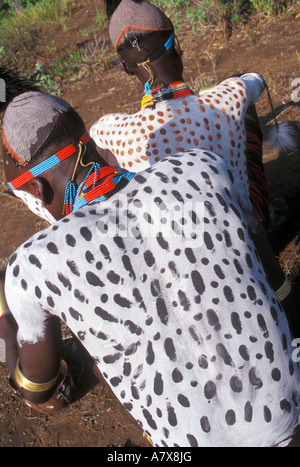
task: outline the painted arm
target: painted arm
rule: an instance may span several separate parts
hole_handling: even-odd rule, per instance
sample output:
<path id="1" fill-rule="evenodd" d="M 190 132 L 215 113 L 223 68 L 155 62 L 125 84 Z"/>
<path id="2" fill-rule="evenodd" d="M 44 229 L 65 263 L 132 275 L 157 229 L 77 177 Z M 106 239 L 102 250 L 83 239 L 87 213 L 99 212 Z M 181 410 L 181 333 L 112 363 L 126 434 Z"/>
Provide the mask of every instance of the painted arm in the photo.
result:
<path id="1" fill-rule="evenodd" d="M 67 405 L 72 399 L 74 388 L 72 378 L 69 373 L 65 362 L 61 360 L 61 353 L 62 347 L 61 343 L 60 322 L 58 318 L 54 316 L 50 316 L 45 323 L 45 333 L 43 339 L 33 344 L 28 343 L 24 343 L 20 346 L 17 339 L 18 327 L 16 322 L 11 314 L 0 317 L 0 338 L 4 340 L 6 352 L 6 361 L 10 374 L 10 379 L 12 388 L 21 395 L 27 405 L 40 412 L 55 413 Z"/>
<path id="2" fill-rule="evenodd" d="M 256 73 L 246 73 L 241 75 L 240 74 L 240 78 L 246 83 L 246 85 L 249 95 L 249 104 L 255 104 L 264 90 L 265 88 L 265 82 L 261 76 Z"/>

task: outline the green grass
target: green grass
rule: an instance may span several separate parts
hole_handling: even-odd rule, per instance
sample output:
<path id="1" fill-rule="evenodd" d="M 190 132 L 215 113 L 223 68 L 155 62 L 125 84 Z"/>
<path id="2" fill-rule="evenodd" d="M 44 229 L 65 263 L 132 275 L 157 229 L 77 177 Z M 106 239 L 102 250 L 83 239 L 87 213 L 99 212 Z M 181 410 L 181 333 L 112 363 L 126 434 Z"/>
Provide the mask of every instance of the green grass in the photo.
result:
<path id="1" fill-rule="evenodd" d="M 188 0 L 153 0 L 152 3 L 156 5 L 156 6 L 164 11 L 168 17 L 172 20 L 174 27 L 176 31 L 179 30 L 183 20 L 183 11 L 191 2 Z"/>
<path id="2" fill-rule="evenodd" d="M 88 43 L 78 49 L 75 42 L 68 51 L 60 52 L 52 32 L 64 29 L 74 7 L 84 6 L 84 0 L 0 0 L 0 60 L 10 64 L 17 65 L 22 72 L 37 77 L 46 91 L 56 93 L 60 92 L 58 83 L 62 81 L 72 81 L 80 78 L 88 70 L 92 68 L 102 71 L 109 69 L 111 61 L 117 62 L 112 47 L 103 40 L 102 31 L 107 25 L 104 8 L 95 4 L 95 16 L 93 24 L 88 24 L 80 33 L 83 38 L 88 39 Z M 300 0 L 152 0 L 152 2 L 164 11 L 171 18 L 177 33 L 186 23 L 191 26 L 194 33 L 198 34 L 205 26 L 220 27 L 225 16 L 230 19 L 232 26 L 248 21 L 252 14 L 257 14 L 261 16 L 278 14 L 283 11 L 289 12 L 300 6 Z M 47 57 L 47 65 L 41 63 L 37 58 L 39 50 L 43 50 Z M 14 8 L 17 3 L 20 7 Z"/>
<path id="3" fill-rule="evenodd" d="M 245 22 L 254 14 L 271 16 L 288 10 L 288 7 L 299 6 L 299 0 L 153 0 L 153 3 L 163 10 L 171 19 L 177 32 L 186 20 L 191 25 L 194 32 L 198 32 L 203 26 L 218 26 L 225 17 L 229 18 L 233 25 Z"/>
<path id="4" fill-rule="evenodd" d="M 41 85 L 46 91 L 58 94 L 60 90 L 57 83 L 61 80 L 73 80 L 78 79 L 80 69 L 91 66 L 92 62 L 100 63 L 103 68 L 104 50 L 98 51 L 94 46 L 92 59 L 84 49 L 78 49 L 75 42 L 67 52 L 58 53 L 54 37 L 52 32 L 64 29 L 72 7 L 78 8 L 81 2 L 77 0 L 17 0 L 23 9 L 15 10 L 12 6 L 12 0 L 0 4 L 0 60 L 18 67 L 20 71 L 38 79 Z M 103 29 L 106 19 L 104 12 L 96 9 L 94 29 L 100 33 Z M 47 65 L 40 63 L 43 59 L 38 58 L 38 51 L 45 50 L 47 56 Z M 84 31 L 86 37 L 90 39 L 93 31 L 89 28 Z"/>
<path id="5" fill-rule="evenodd" d="M 273 0 L 249 0 L 252 5 L 253 9 L 259 13 L 267 14 L 268 15 L 272 15 L 277 13 L 279 9 L 283 9 L 285 8 L 283 4 L 285 2 L 277 2 Z M 282 5 L 279 4 L 282 3 Z"/>
<path id="6" fill-rule="evenodd" d="M 40 83 L 40 86 L 45 90 L 43 91 L 56 95 L 62 94 L 58 84 L 57 83 L 53 78 L 53 76 L 48 73 L 44 68 L 42 64 L 38 63 L 37 63 L 33 72 L 29 77 L 33 78 Z"/>
<path id="7" fill-rule="evenodd" d="M 64 27 L 70 3 L 70 0 L 41 0 L 36 3 L 28 2 L 28 6 L 19 12 L 12 9 L 6 12 L 5 16 L 1 18 L 0 27 L 0 39 L 1 47 L 0 52 L 7 62 L 13 62 L 17 64 L 21 63 L 25 65 L 33 58 L 37 44 L 41 43 L 45 40 L 43 32 L 49 27 L 57 29 Z"/>

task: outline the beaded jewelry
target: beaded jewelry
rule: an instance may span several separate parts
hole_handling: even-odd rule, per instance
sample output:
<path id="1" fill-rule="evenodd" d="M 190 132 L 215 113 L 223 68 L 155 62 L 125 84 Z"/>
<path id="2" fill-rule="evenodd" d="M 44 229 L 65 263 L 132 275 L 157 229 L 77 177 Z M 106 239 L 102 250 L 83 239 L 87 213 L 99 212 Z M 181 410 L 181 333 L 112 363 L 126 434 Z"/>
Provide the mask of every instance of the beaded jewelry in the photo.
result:
<path id="1" fill-rule="evenodd" d="M 154 89 L 148 93 L 146 92 L 142 100 L 141 107 L 143 109 L 149 107 L 155 106 L 155 104 L 164 100 L 176 99 L 182 97 L 193 94 L 192 93 L 187 84 L 183 82 L 176 82 L 167 86 L 159 88 Z"/>
<path id="2" fill-rule="evenodd" d="M 79 186 L 74 198 L 74 202 L 69 204 L 66 208 L 67 213 L 75 211 L 87 204 L 103 201 L 107 199 L 126 185 L 132 178 L 136 174 L 116 166 L 106 166 L 102 167 L 99 163 L 94 163 L 90 169 L 84 181 Z"/>
<path id="3" fill-rule="evenodd" d="M 98 163 L 93 163 L 85 179 L 76 190 L 75 176 L 79 162 L 83 167 L 87 167 L 81 162 L 85 152 L 85 146 L 90 139 L 89 135 L 86 131 L 80 139 L 78 156 L 74 168 L 72 176 L 66 186 L 64 199 L 63 214 L 65 216 L 86 204 L 106 199 L 127 184 L 135 174 L 119 167 L 102 166 Z M 19 188 L 29 181 L 55 166 L 76 152 L 77 148 L 71 144 L 26 172 L 9 183 L 8 184 L 12 190 Z"/>
<path id="4" fill-rule="evenodd" d="M 34 167 L 25 172 L 21 175 L 12 181 L 8 183 L 9 187 L 13 190 L 19 188 L 25 184 L 29 181 L 39 176 L 43 173 L 60 163 L 62 161 L 74 154 L 77 150 L 73 144 L 71 144 L 59 151 L 55 154 Z M 79 139 L 83 144 L 87 144 L 90 139 L 89 133 L 85 132 L 83 136 Z"/>
<path id="5" fill-rule="evenodd" d="M 73 171 L 71 179 L 69 181 L 66 186 L 64 200 L 63 211 L 63 215 L 67 215 L 71 213 L 72 211 L 71 206 L 72 206 L 75 200 L 76 196 L 76 188 L 75 177 L 79 162 L 81 164 L 81 160 L 85 153 L 85 147 L 81 141 L 80 140 L 79 146 L 79 150 L 78 155 Z"/>

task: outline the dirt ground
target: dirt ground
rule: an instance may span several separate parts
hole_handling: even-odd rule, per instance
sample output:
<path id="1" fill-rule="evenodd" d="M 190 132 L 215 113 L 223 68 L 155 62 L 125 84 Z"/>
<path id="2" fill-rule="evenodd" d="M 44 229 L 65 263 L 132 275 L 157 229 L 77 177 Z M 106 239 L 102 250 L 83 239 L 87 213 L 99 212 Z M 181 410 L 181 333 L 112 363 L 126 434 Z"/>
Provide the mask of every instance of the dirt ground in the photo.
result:
<path id="1" fill-rule="evenodd" d="M 271 199 L 284 197 L 289 207 L 289 216 L 287 222 L 270 239 L 283 267 L 289 274 L 296 287 L 300 288 L 300 101 L 300 69 L 300 10 L 293 15 L 271 18 L 258 18 L 234 30 L 230 39 L 226 39 L 221 26 L 217 29 L 207 29 L 204 34 L 194 36 L 189 25 L 185 24 L 178 36 L 184 51 L 185 79 L 195 90 L 204 83 L 213 83 L 234 74 L 247 71 L 255 71 L 262 75 L 268 83 L 279 122 L 289 120 L 294 126 L 298 143 L 297 150 L 282 155 L 270 150 L 264 144 L 264 163 Z M 64 344 L 65 358 L 72 369 L 76 383 L 76 400 L 64 411 L 54 416 L 45 416 L 32 411 L 10 390 L 5 363 L 0 363 L 0 447 L 104 447 L 149 446 L 131 417 L 120 405 L 108 388 L 97 382 L 88 370 L 71 337 L 66 333 Z M 63 97 L 79 111 L 88 128 L 98 118 L 104 114 L 117 111 L 131 112 L 138 111 L 142 94 L 142 87 L 135 79 L 123 74 L 112 58 L 109 71 L 101 72 L 95 67 L 85 71 L 80 80 L 63 84 Z M 0 159 L 0 213 L 1 225 L 0 248 L 0 268 L 5 266 L 8 258 L 16 248 L 34 233 L 46 227 L 46 223 L 29 212 L 22 202 L 14 198 L 6 188 L 3 173 L 3 163 Z M 56 48 L 66 49 L 71 41 L 75 41 L 80 48 L 83 40 L 78 31 L 91 23 L 99 3 L 92 0 L 86 0 L 81 8 L 73 13 L 66 30 L 56 34 Z M 273 122 L 266 93 L 264 93 L 257 106 L 263 132 L 267 133 L 268 126 Z M 45 56 L 41 53 L 40 61 L 46 60 Z M 298 78 L 298 82 L 291 83 Z"/>

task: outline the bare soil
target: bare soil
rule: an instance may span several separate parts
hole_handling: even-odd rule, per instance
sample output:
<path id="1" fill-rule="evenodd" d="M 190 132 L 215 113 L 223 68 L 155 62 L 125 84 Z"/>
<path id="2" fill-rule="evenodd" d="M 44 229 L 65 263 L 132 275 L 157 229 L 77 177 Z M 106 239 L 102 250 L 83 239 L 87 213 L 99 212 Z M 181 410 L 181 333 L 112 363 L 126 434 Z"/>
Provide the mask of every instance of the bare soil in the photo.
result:
<path id="1" fill-rule="evenodd" d="M 275 251 L 283 267 L 289 274 L 295 286 L 300 289 L 300 195 L 300 104 L 295 101 L 300 99 L 300 11 L 294 14 L 268 18 L 253 18 L 250 23 L 235 28 L 230 38 L 226 39 L 223 28 L 208 29 L 195 36 L 187 23 L 178 35 L 184 52 L 185 79 L 195 90 L 204 83 L 213 83 L 231 75 L 247 71 L 255 71 L 262 75 L 268 83 L 279 122 L 289 120 L 294 126 L 298 142 L 297 149 L 289 154 L 279 154 L 264 145 L 264 163 L 269 188 L 270 200 L 284 196 L 289 208 L 289 218 L 271 239 Z M 76 383 L 76 400 L 65 411 L 53 416 L 38 414 L 27 407 L 12 391 L 9 385 L 5 363 L 0 363 L 0 447 L 7 447 L 102 447 L 149 446 L 136 424 L 115 398 L 110 390 L 97 381 L 88 369 L 73 340 L 66 331 L 64 345 L 66 359 L 73 372 Z M 103 72 L 94 66 L 85 69 L 77 81 L 60 83 L 63 90 L 63 97 L 79 111 L 88 128 L 98 118 L 104 114 L 117 111 L 132 112 L 139 110 L 143 87 L 136 81 L 120 71 L 116 58 L 111 58 L 107 72 Z M 9 257 L 17 247 L 33 234 L 48 225 L 28 211 L 21 201 L 15 199 L 8 191 L 4 180 L 2 159 L 0 161 L 0 213 L 1 225 L 0 248 L 0 269 L 5 267 Z M 74 42 L 79 48 L 93 42 L 93 38 L 83 41 L 79 31 L 91 24 L 96 12 L 97 2 L 86 0 L 80 9 L 74 10 L 65 30 L 54 34 L 58 54 L 66 50 Z M 272 122 L 271 109 L 265 92 L 257 104 L 263 133 L 267 133 L 268 127 Z M 47 64 L 47 53 L 42 49 L 37 61 Z M 292 81 L 299 77 L 298 89 L 292 87 Z M 294 89 L 294 102 L 290 101 Z M 104 34 L 108 42 L 107 29 Z"/>

